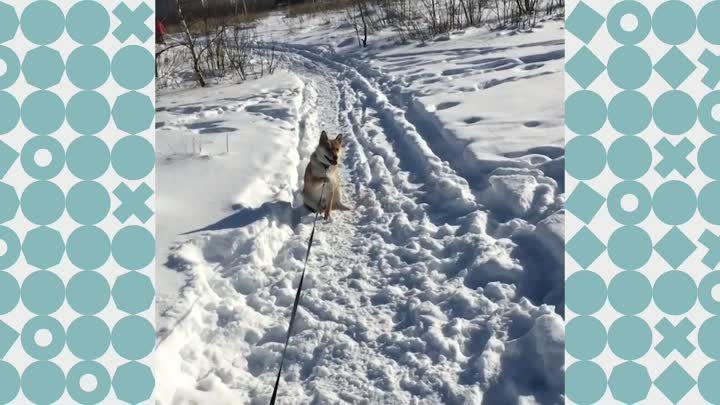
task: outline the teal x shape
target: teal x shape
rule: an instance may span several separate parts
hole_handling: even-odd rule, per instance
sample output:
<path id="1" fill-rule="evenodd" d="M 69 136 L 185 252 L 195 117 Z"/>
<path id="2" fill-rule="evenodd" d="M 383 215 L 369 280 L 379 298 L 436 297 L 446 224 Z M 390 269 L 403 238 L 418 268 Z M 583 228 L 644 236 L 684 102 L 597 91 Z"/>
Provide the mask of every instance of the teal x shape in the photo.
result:
<path id="1" fill-rule="evenodd" d="M 667 139 L 663 139 L 655 145 L 655 149 L 664 157 L 661 161 L 655 168 L 658 173 L 664 177 L 668 176 L 674 169 L 684 177 L 690 175 L 695 168 L 686 158 L 695 147 L 687 138 L 683 138 L 677 145 L 672 145 Z"/>
<path id="2" fill-rule="evenodd" d="M 664 357 L 666 357 L 676 349 L 683 357 L 687 357 L 696 349 L 693 345 L 687 338 L 694 329 L 694 324 L 685 318 L 676 325 L 674 325 L 664 317 L 654 328 L 663 336 L 662 341 L 655 347 L 656 351 Z"/>
<path id="3" fill-rule="evenodd" d="M 135 10 L 131 10 L 125 3 L 122 3 L 113 10 L 113 13 L 121 22 L 117 29 L 112 32 L 122 43 L 134 35 L 143 42 L 144 42 L 152 36 L 152 30 L 144 23 L 153 13 L 151 8 L 146 3 L 141 3 Z"/>
<path id="4" fill-rule="evenodd" d="M 144 223 L 152 216 L 153 212 L 145 203 L 149 197 L 153 194 L 153 190 L 144 182 L 133 191 L 127 185 L 123 183 L 112 192 L 120 199 L 121 205 L 112 214 L 123 223 L 133 215 L 134 215 Z"/>
<path id="5" fill-rule="evenodd" d="M 714 89 L 720 81 L 720 55 L 716 55 L 709 50 L 705 50 L 701 56 L 700 55 L 699 61 L 708 68 L 708 71 L 702 80 L 705 85 L 712 89 Z"/>

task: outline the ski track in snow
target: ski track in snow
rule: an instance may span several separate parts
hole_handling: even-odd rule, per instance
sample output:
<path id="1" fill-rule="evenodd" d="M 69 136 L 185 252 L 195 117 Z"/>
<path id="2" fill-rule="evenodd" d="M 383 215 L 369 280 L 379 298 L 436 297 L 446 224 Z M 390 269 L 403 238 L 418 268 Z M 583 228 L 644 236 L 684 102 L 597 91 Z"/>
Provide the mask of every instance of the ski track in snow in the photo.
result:
<path id="1" fill-rule="evenodd" d="M 281 380 L 278 402 L 286 405 L 374 404 L 451 405 L 558 404 L 563 402 L 563 319 L 546 302 L 562 308 L 562 240 L 557 240 L 562 211 L 553 213 L 558 184 L 538 170 L 514 167 L 498 168 L 480 178 L 452 157 L 453 147 L 445 142 L 422 111 L 412 107 L 412 98 L 393 88 L 388 78 L 316 48 L 287 44 L 280 47 L 293 72 L 302 79 L 302 92 L 288 120 L 296 120 L 297 144 L 289 159 L 295 164 L 280 181 L 294 186 L 293 202 L 271 206 L 261 218 L 241 228 L 205 232 L 172 250 L 170 261 L 176 269 L 190 274 L 177 302 L 162 314 L 166 327 L 159 331 L 157 354 L 159 382 L 156 396 L 160 405 L 219 404 L 268 404 L 314 216 L 301 215 L 302 172 L 322 129 L 346 135 L 343 178 L 345 199 L 356 208 L 350 212 L 334 212 L 331 222 L 319 220 L 300 305 Z M 516 176 L 535 178 L 535 187 L 520 191 L 511 183 Z"/>

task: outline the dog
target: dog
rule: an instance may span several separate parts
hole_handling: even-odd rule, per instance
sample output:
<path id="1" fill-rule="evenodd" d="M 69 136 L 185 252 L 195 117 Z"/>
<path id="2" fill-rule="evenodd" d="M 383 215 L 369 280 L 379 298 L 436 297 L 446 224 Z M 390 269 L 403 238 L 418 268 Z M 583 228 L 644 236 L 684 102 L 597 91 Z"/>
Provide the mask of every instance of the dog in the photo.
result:
<path id="1" fill-rule="evenodd" d="M 342 196 L 340 184 L 340 160 L 343 150 L 343 135 L 340 134 L 330 141 L 326 132 L 322 131 L 318 146 L 312 154 L 304 175 L 303 199 L 305 207 L 314 212 L 324 212 L 324 217 L 327 221 L 330 217 L 331 210 L 350 210 L 342 201 Z"/>

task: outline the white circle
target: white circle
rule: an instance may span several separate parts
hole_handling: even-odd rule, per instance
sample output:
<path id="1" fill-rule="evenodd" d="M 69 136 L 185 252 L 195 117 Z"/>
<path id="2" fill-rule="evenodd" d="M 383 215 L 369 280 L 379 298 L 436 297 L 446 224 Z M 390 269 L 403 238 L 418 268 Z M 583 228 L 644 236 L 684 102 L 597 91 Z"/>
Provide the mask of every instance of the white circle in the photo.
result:
<path id="1" fill-rule="evenodd" d="M 8 249 L 7 243 L 4 240 L 0 239 L 0 256 L 4 256 L 7 253 Z"/>
<path id="2" fill-rule="evenodd" d="M 711 110 L 711 114 L 712 118 L 716 121 L 720 121 L 720 104 L 717 104 L 713 106 Z"/>
<path id="3" fill-rule="evenodd" d="M 47 329 L 38 329 L 34 336 L 34 340 L 37 345 L 44 348 L 50 345 L 52 341 L 52 333 Z"/>
<path id="4" fill-rule="evenodd" d="M 622 209 L 627 212 L 633 212 L 637 209 L 639 205 L 639 201 L 637 197 L 632 194 L 626 194 L 620 199 L 620 204 Z"/>
<path id="5" fill-rule="evenodd" d="M 5 61 L 1 59 L 0 60 L 0 77 L 4 76 L 7 72 L 7 65 Z"/>
<path id="6" fill-rule="evenodd" d="M 96 377 L 91 374 L 85 374 L 80 377 L 79 381 L 79 385 L 81 389 L 85 392 L 90 392 L 94 391 L 97 387 L 98 383 Z"/>
<path id="7" fill-rule="evenodd" d="M 34 161 L 38 166 L 43 167 L 47 167 L 51 163 L 52 159 L 52 155 L 50 151 L 46 149 L 38 149 L 35 153 L 33 157 Z"/>
<path id="8" fill-rule="evenodd" d="M 712 299 L 716 301 L 716 302 L 720 302 L 720 284 L 716 284 L 712 287 L 711 291 L 711 295 Z"/>
<path id="9" fill-rule="evenodd" d="M 623 30 L 627 32 L 633 32 L 638 27 L 639 23 L 638 18 L 633 14 L 628 13 L 621 17 L 620 21 L 620 25 Z"/>

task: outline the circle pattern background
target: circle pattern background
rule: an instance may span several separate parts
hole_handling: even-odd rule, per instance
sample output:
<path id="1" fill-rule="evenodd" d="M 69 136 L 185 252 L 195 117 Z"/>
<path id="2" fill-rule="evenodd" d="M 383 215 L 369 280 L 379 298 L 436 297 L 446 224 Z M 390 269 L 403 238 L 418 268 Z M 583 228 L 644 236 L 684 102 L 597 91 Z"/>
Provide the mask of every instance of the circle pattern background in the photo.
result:
<path id="1" fill-rule="evenodd" d="M 134 404 L 149 401 L 155 383 L 150 370 L 145 364 L 156 340 L 150 311 L 155 292 L 152 278 L 154 243 L 153 226 L 131 216 L 121 220 L 111 213 L 124 203 L 112 192 L 122 184 L 134 191 L 136 180 L 151 185 L 156 152 L 152 142 L 154 46 L 145 35 L 120 35 L 114 30 L 130 19 L 135 8 L 145 15 L 155 2 L 137 2 L 80 0 L 71 2 L 0 0 L 0 59 L 4 68 L 0 81 L 0 165 L 9 169 L 0 173 L 0 238 L 3 248 L 0 259 L 0 352 L 5 353 L 0 364 L 0 403 L 30 402 L 38 404 L 67 403 L 93 404 L 128 399 Z M 80 387 L 80 379 L 89 374 L 96 380 L 96 388 L 88 393 Z M 29 178 L 25 183 L 10 184 L 8 179 Z M 17 157 L 6 165 L 5 159 L 12 154 Z M 141 255 L 130 255 L 128 249 L 137 249 Z M 19 316 L 27 316 L 22 323 L 12 321 Z M 148 18 L 144 22 L 149 29 L 153 21 Z"/>
<path id="2" fill-rule="evenodd" d="M 706 61 L 717 57 L 715 45 L 720 44 L 720 0 L 694 4 L 677 0 L 652 3 L 628 0 L 603 4 L 578 1 L 568 3 L 567 21 L 569 58 L 590 53 L 603 63 L 605 74 L 590 80 L 569 68 L 566 73 L 577 83 L 566 89 L 566 162 L 568 199 L 596 203 L 568 205 L 566 250 L 572 259 L 566 262 L 567 352 L 572 360 L 566 364 L 566 390 L 569 399 L 576 404 L 595 403 L 720 403 L 720 391 L 713 379 L 720 378 L 720 364 L 712 361 L 703 368 L 689 367 L 689 354 L 698 351 L 714 361 L 720 360 L 720 299 L 716 293 L 720 288 L 720 236 L 712 225 L 720 225 L 720 137 L 720 122 L 712 114 L 720 100 L 714 76 L 719 72 Z M 624 26 L 622 21 L 629 17 L 637 22 L 635 27 Z M 647 362 L 659 353 L 663 363 Z"/>

